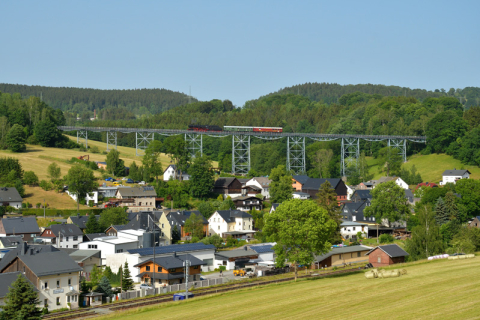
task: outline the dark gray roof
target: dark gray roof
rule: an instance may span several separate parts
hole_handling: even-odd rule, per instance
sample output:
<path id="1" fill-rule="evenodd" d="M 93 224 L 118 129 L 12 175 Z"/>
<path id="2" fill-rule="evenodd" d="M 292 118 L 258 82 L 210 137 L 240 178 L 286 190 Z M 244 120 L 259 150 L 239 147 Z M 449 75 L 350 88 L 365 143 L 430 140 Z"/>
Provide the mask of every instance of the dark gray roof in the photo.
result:
<path id="1" fill-rule="evenodd" d="M 194 251 L 209 250 L 214 250 L 217 248 L 213 245 L 206 245 L 202 243 L 192 243 L 188 244 L 178 244 L 156 247 L 155 248 L 155 254 L 166 254 L 173 253 Z M 141 256 L 153 255 L 153 247 L 146 248 L 142 248 L 126 250 L 131 254 L 138 254 Z"/>
<path id="2" fill-rule="evenodd" d="M 155 216 L 153 212 L 149 211 L 141 211 L 136 214 L 134 218 L 130 220 L 127 224 L 123 226 L 120 230 L 124 230 L 131 229 L 136 230 L 141 229 L 149 231 L 154 229 L 158 231 L 162 230 L 153 222 L 152 223 L 152 219 L 157 222 L 159 221 L 155 220 Z M 115 230 L 119 231 L 119 228 Z"/>
<path id="3" fill-rule="evenodd" d="M 119 187 L 117 191 L 123 198 L 145 197 L 156 197 L 157 195 L 155 190 L 154 187 L 150 186 L 147 186 L 143 187 Z"/>
<path id="4" fill-rule="evenodd" d="M 50 245 L 30 245 L 25 242 L 21 242 L 16 248 L 9 251 L 0 261 L 0 274 L 4 270 L 7 265 L 14 260 L 17 256 L 26 255 L 39 255 L 47 253 L 59 251 L 60 250 Z"/>
<path id="5" fill-rule="evenodd" d="M 0 273 L 0 298 L 2 298 L 6 297 L 7 293 L 8 293 L 12 283 L 16 280 L 20 274 L 25 279 L 33 286 L 35 292 L 39 290 L 20 272 L 9 272 L 7 273 Z"/>
<path id="6" fill-rule="evenodd" d="M 88 220 L 89 216 L 71 216 L 70 218 L 73 224 L 77 225 L 80 229 L 86 229 L 86 224 Z M 97 215 L 95 216 L 98 222 L 99 219 L 101 215 Z"/>
<path id="7" fill-rule="evenodd" d="M 362 200 L 371 199 L 372 197 L 371 193 L 369 192 L 372 190 L 356 190 L 352 195 L 352 199 L 356 195 Z"/>
<path id="8" fill-rule="evenodd" d="M 223 177 L 219 178 L 215 181 L 214 188 L 228 188 L 228 187 L 233 181 L 237 179 L 238 178 L 232 177 Z"/>
<path id="9" fill-rule="evenodd" d="M 215 253 L 215 258 L 218 260 L 226 259 L 230 258 L 234 258 L 252 256 L 257 256 L 258 254 L 257 252 L 251 249 L 246 248 L 248 249 L 242 248 L 244 249 L 236 249 L 232 250 L 222 251 Z"/>
<path id="10" fill-rule="evenodd" d="M 78 272 L 83 270 L 66 252 L 58 250 L 60 251 L 48 252 L 42 254 L 34 255 L 21 255 L 17 257 L 26 264 L 29 269 L 39 277 L 44 276 L 63 273 Z"/>
<path id="11" fill-rule="evenodd" d="M 69 255 L 74 261 L 79 262 L 83 261 L 88 258 L 93 257 L 101 258 L 101 251 L 99 250 L 76 250 L 73 252 L 69 253 Z"/>
<path id="12" fill-rule="evenodd" d="M 18 234 L 39 233 L 40 230 L 37 223 L 36 217 L 12 217 L 6 218 L 1 219 L 0 223 L 2 223 L 5 230 L 6 234 Z"/>
<path id="13" fill-rule="evenodd" d="M 138 267 L 148 262 L 153 261 L 157 264 L 166 269 L 181 268 L 184 266 L 184 261 L 189 260 L 192 266 L 198 266 L 207 264 L 204 261 L 197 258 L 190 254 L 186 254 L 182 255 L 176 255 L 170 256 L 160 257 L 153 259 L 154 258 L 141 262 L 133 267 Z"/>
<path id="14" fill-rule="evenodd" d="M 341 182 L 341 179 L 333 178 L 324 179 L 316 178 L 310 178 L 303 184 L 302 189 L 309 190 L 319 190 L 322 184 L 323 184 L 327 181 L 331 184 L 332 188 L 334 188 L 335 189 L 337 185 Z"/>
<path id="15" fill-rule="evenodd" d="M 64 236 L 83 236 L 83 232 L 81 230 L 77 225 L 71 224 L 59 224 L 55 225 L 51 225 L 45 229 L 50 229 L 55 236 L 58 237 L 60 233 Z"/>
<path id="16" fill-rule="evenodd" d="M 15 187 L 3 187 L 1 188 L 0 189 L 0 202 L 22 202 L 23 200 L 19 193 Z"/>
<path id="17" fill-rule="evenodd" d="M 219 211 L 215 211 L 228 223 L 233 222 L 235 222 L 235 218 L 251 218 L 253 217 L 249 214 L 243 211 L 237 210 L 217 210 Z"/>
<path id="18" fill-rule="evenodd" d="M 19 236 L 8 236 L 4 237 L 0 237 L 0 241 L 2 244 L 4 248 L 7 247 L 15 247 L 23 241 L 21 237 Z"/>
<path id="19" fill-rule="evenodd" d="M 309 178 L 307 175 L 294 175 L 292 176 L 294 180 L 298 181 L 299 183 L 303 185 Z"/>
<path id="20" fill-rule="evenodd" d="M 112 225 L 106 229 L 112 228 L 116 230 L 117 231 L 121 230 L 125 228 L 125 225 Z"/>
<path id="21" fill-rule="evenodd" d="M 408 199 L 409 198 L 413 199 L 414 197 L 414 195 L 410 189 L 405 189 L 405 195 Z"/>
<path id="22" fill-rule="evenodd" d="M 175 220 L 173 221 L 177 224 L 176 225 L 184 226 L 186 220 L 190 217 L 192 213 L 196 215 L 201 217 L 203 221 L 203 224 L 208 224 L 208 220 L 199 212 L 201 211 L 178 211 L 176 212 L 171 212 L 168 214 L 169 220 Z"/>
<path id="23" fill-rule="evenodd" d="M 368 255 L 372 252 L 378 248 L 379 249 L 383 251 L 389 256 L 392 258 L 408 256 L 409 254 L 396 244 L 390 244 L 388 245 L 378 246 L 370 250 L 366 255 Z"/>
<path id="24" fill-rule="evenodd" d="M 468 171 L 470 170 L 457 170 L 453 169 L 455 170 L 448 170 L 444 171 L 443 176 L 462 176 L 466 173 L 472 174 Z"/>
<path id="25" fill-rule="evenodd" d="M 357 245 L 355 246 L 337 247 L 333 248 L 328 252 L 324 254 L 315 257 L 315 261 L 318 262 L 322 261 L 327 258 L 333 255 L 338 254 L 351 253 L 372 250 L 372 247 L 370 247 L 362 245 Z"/>

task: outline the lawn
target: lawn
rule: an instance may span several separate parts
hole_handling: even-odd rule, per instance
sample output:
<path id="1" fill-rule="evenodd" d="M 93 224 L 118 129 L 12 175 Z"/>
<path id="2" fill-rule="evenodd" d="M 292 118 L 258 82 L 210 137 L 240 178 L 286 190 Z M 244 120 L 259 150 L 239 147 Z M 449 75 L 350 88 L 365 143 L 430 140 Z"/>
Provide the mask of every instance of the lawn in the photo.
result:
<path id="1" fill-rule="evenodd" d="M 404 167 L 409 171 L 414 164 L 418 173 L 420 173 L 424 182 L 433 182 L 437 183 L 441 181 L 443 172 L 448 169 L 462 169 L 460 168 L 468 169 L 471 173 L 470 179 L 480 179 L 480 168 L 476 166 L 471 166 L 462 164 L 461 161 L 455 159 L 451 156 L 444 154 L 431 154 L 429 155 L 415 155 L 408 157 Z M 370 173 L 374 174 L 374 180 L 386 175 L 380 172 L 377 164 L 377 160 L 371 157 L 367 157 L 367 162 L 370 168 Z"/>
<path id="2" fill-rule="evenodd" d="M 205 297 L 194 298 L 188 301 L 177 302 L 117 313 L 99 319 L 143 320 L 158 319 L 300 319 L 312 318 L 335 319 L 443 319 L 447 318 L 458 319 L 478 318 L 480 314 L 477 304 L 480 297 L 478 289 L 480 285 L 480 256 L 473 259 L 461 260 L 440 260 L 410 264 L 404 267 L 409 274 L 397 278 L 377 279 L 366 279 L 363 274 L 356 274 L 340 277 L 307 281 L 291 282 Z"/>

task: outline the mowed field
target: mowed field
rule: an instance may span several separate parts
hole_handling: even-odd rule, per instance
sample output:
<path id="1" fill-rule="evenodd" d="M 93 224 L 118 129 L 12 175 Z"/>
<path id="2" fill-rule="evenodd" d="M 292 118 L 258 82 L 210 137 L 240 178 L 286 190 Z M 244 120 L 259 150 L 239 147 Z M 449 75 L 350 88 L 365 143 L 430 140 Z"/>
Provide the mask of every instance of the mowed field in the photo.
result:
<path id="1" fill-rule="evenodd" d="M 442 181 L 442 175 L 445 170 L 457 168 L 458 169 L 462 168 L 467 169 L 471 172 L 470 178 L 475 179 L 480 179 L 480 168 L 476 166 L 465 165 L 461 163 L 461 161 L 455 159 L 451 156 L 444 154 L 432 154 L 428 155 L 414 155 L 407 158 L 407 162 L 403 165 L 409 171 L 414 164 L 416 168 L 421 175 L 424 182 L 433 182 L 437 183 Z M 373 179 L 377 179 L 386 174 L 381 172 L 380 174 L 376 159 L 367 156 L 367 162 L 370 167 L 370 172 L 375 175 Z"/>
<path id="2" fill-rule="evenodd" d="M 285 283 L 206 297 L 194 298 L 188 301 L 174 302 L 152 307 L 116 313 L 99 319 L 143 320 L 165 319 L 337 319 L 480 319 L 480 308 L 478 304 L 480 297 L 480 256 L 473 259 L 459 260 L 440 260 L 408 264 L 404 266 L 408 274 L 397 278 L 375 279 L 366 279 L 363 274 L 355 274 L 341 277 Z"/>

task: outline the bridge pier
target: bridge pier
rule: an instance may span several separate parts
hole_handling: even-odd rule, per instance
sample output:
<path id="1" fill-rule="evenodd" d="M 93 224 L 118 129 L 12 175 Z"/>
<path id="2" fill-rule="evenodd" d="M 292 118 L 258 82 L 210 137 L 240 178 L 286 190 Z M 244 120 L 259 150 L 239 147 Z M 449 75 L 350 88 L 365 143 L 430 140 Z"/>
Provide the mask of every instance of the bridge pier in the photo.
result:
<path id="1" fill-rule="evenodd" d="M 186 133 L 185 136 L 185 140 L 188 149 L 192 158 L 195 157 L 198 152 L 200 152 L 200 155 L 203 155 L 203 135 L 195 133 Z"/>
<path id="2" fill-rule="evenodd" d="M 137 131 L 135 132 L 136 136 L 136 155 L 139 156 L 144 155 L 139 153 L 140 150 L 144 151 L 148 146 L 150 142 L 154 141 L 154 133 L 152 132 L 143 132 Z"/>
<path id="3" fill-rule="evenodd" d="M 117 149 L 117 132 L 115 131 L 107 131 L 106 133 L 107 151 L 107 152 L 111 150 L 110 146 L 113 145 L 115 150 Z"/>
<path id="4" fill-rule="evenodd" d="M 247 174 L 250 170 L 250 135 L 234 134 L 232 136 L 232 174 Z"/>
<path id="5" fill-rule="evenodd" d="M 85 140 L 85 146 L 88 150 L 88 131 L 86 130 L 77 130 L 77 144 L 80 144 L 80 140 L 83 139 Z"/>
<path id="6" fill-rule="evenodd" d="M 346 176 L 347 169 L 350 164 L 355 163 L 355 166 L 358 167 L 359 151 L 360 150 L 359 143 L 360 139 L 353 137 L 346 138 L 342 138 L 341 145 L 341 175 L 342 177 Z"/>
<path id="7" fill-rule="evenodd" d="M 292 171 L 296 174 L 303 174 L 306 172 L 305 149 L 305 137 L 287 136 L 287 168 L 288 172 Z"/>
<path id="8" fill-rule="evenodd" d="M 399 153 L 402 157 L 403 162 L 405 162 L 407 161 L 406 154 L 406 139 L 402 139 L 401 138 L 397 139 L 388 139 L 388 147 L 392 147 L 398 149 L 399 151 Z"/>

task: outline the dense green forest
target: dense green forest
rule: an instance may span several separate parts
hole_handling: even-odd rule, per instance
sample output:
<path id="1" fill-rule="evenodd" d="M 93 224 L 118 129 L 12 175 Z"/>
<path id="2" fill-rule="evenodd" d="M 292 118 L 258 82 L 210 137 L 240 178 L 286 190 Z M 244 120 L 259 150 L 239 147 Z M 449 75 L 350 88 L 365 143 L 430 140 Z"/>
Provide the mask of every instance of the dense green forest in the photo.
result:
<path id="1" fill-rule="evenodd" d="M 9 94 L 19 93 L 23 98 L 27 98 L 31 96 L 39 97 L 47 104 L 52 107 L 66 112 L 66 118 L 72 118 L 76 120 L 77 116 L 86 120 L 92 118 L 96 109 L 98 119 L 133 119 L 141 116 L 159 113 L 179 105 L 183 105 L 189 102 L 189 97 L 185 94 L 164 89 L 142 89 L 120 90 L 106 90 L 82 88 L 33 86 L 0 83 L 0 92 L 11 93 Z M 191 97 L 192 102 L 197 100 Z"/>
<path id="2" fill-rule="evenodd" d="M 429 91 L 424 89 L 412 89 L 404 87 L 368 84 L 346 85 L 341 85 L 333 83 L 306 83 L 281 89 L 269 95 L 282 94 L 296 94 L 304 96 L 314 101 L 322 101 L 328 104 L 335 103 L 339 103 L 340 96 L 356 92 L 366 93 L 372 95 L 378 94 L 384 96 L 397 96 L 412 97 L 422 101 L 427 98 L 434 97 L 440 97 L 444 96 L 457 98 L 466 109 L 470 107 L 480 105 L 480 88 L 476 87 L 467 87 L 463 89 L 450 88 L 447 92 L 445 89 L 437 89 L 433 91 Z"/>

